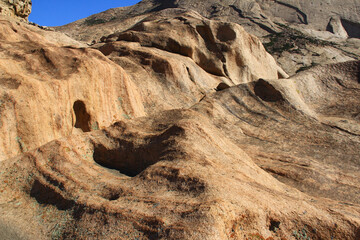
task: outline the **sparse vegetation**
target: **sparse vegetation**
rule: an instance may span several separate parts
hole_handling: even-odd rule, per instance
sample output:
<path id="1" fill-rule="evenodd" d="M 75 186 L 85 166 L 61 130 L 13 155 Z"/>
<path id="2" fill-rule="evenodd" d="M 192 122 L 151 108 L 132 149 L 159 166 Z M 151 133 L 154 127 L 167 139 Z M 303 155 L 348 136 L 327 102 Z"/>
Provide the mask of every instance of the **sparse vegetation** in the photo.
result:
<path id="1" fill-rule="evenodd" d="M 25 145 L 21 138 L 22 137 L 16 137 L 16 141 L 18 142 L 20 149 L 22 152 L 26 152 L 27 150 L 26 146 Z"/>
<path id="2" fill-rule="evenodd" d="M 278 23 L 278 25 L 282 27 L 283 31 L 279 33 L 276 33 L 268 35 L 269 42 L 263 44 L 266 50 L 271 54 L 280 54 L 285 51 L 293 53 L 299 53 L 301 49 L 305 48 L 307 44 L 310 44 L 318 46 L 333 46 L 334 43 L 317 39 L 306 35 L 299 31 Z"/>
<path id="3" fill-rule="evenodd" d="M 123 114 L 123 117 L 126 119 L 131 119 L 131 115 L 125 114 Z"/>
<path id="4" fill-rule="evenodd" d="M 293 232 L 293 236 L 294 236 L 296 240 L 311 240 L 311 239 L 308 235 L 307 237 L 307 232 L 306 228 L 301 229 L 303 230 L 296 230 Z"/>
<path id="5" fill-rule="evenodd" d="M 116 20 L 116 17 L 112 17 L 111 19 L 105 19 L 93 17 L 90 17 L 86 19 L 83 24 L 87 26 L 91 26 L 101 24 L 108 22 L 110 22 Z"/>
<path id="6" fill-rule="evenodd" d="M 319 65 L 316 63 L 312 62 L 311 65 L 305 65 L 299 68 L 296 72 L 296 73 L 307 70 L 313 67 Z"/>
<path id="7" fill-rule="evenodd" d="M 99 130 L 99 126 L 97 122 L 95 122 L 91 125 L 91 129 L 94 130 Z"/>
<path id="8" fill-rule="evenodd" d="M 104 19 L 98 19 L 94 17 L 92 18 L 87 18 L 84 23 L 84 25 L 89 26 L 97 25 L 100 24 L 108 22 Z"/>

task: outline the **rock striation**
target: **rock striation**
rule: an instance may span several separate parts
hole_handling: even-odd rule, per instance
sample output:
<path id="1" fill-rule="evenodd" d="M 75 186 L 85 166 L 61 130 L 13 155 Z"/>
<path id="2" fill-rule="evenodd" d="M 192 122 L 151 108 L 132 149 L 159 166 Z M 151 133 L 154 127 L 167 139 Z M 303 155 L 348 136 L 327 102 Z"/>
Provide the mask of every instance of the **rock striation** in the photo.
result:
<path id="1" fill-rule="evenodd" d="M 145 0 L 131 7 L 111 9 L 100 14 L 96 14 L 67 25 L 55 28 L 57 30 L 65 33 L 76 39 L 90 43 L 98 42 L 104 36 L 127 30 L 153 13 L 165 9 L 179 9 L 192 10 L 209 19 L 240 24 L 248 32 L 260 37 L 265 46 L 273 41 L 283 43 L 282 47 L 275 48 L 267 47 L 268 51 L 274 56 L 282 68 L 290 75 L 315 65 L 327 64 L 355 60 L 360 60 L 360 44 L 359 40 L 360 24 L 359 5 L 357 1 L 348 0 L 344 2 L 334 1 L 323 1 L 317 0 L 312 2 L 287 0 L 282 1 L 264 0 L 228 1 L 209 1 L 199 0 L 195 1 L 183 0 L 173 1 L 151 0 Z M 285 44 L 290 39 L 295 42 L 300 39 L 301 44 Z"/>
<path id="2" fill-rule="evenodd" d="M 111 35 L 104 39 L 104 43 L 96 46 L 102 53 L 95 49 L 87 48 L 77 42 L 50 31 L 42 31 L 38 28 L 5 20 L 1 21 L 3 32 L 1 43 L 3 49 L 1 109 L 3 117 L 1 121 L 2 133 L 0 159 L 5 159 L 42 145 L 54 139 L 71 134 L 75 128 L 86 132 L 108 126 L 116 120 L 133 118 L 168 109 L 190 107 L 204 97 L 207 93 L 214 92 L 218 85 L 223 82 L 230 86 L 263 78 L 275 79 L 285 74 L 263 47 L 257 38 L 248 34 L 238 25 L 206 20 L 194 12 L 189 13 L 181 11 L 178 13 L 162 11 L 162 17 L 151 16 L 126 32 Z M 228 35 L 222 35 L 218 32 L 228 30 Z"/>
<path id="3" fill-rule="evenodd" d="M 105 129 L 84 134 L 74 134 L 66 138 L 58 139 L 18 157 L 1 162 L 1 169 L 5 170 L 1 177 L 7 181 L 2 183 L 1 208 L 7 212 L 8 219 L 24 219 L 32 222 L 32 229 L 19 227 L 16 231 L 27 231 L 29 235 L 50 236 L 62 239 L 77 238 L 96 239 L 123 238 L 164 239 L 247 239 L 255 238 L 294 239 L 305 236 L 314 239 L 358 239 L 360 226 L 359 189 L 359 131 L 355 126 L 360 120 L 352 114 L 359 111 L 353 101 L 358 101 L 358 84 L 359 62 L 352 62 L 304 72 L 293 78 L 280 80 L 261 80 L 242 84 L 211 94 L 189 109 L 174 109 L 125 122 L 121 121 Z M 354 93 L 353 98 L 336 108 L 327 101 L 318 101 L 325 92 L 335 103 Z M 13 201 L 7 203 L 8 196 L 13 196 Z M 311 92 L 316 85 L 319 91 Z"/>

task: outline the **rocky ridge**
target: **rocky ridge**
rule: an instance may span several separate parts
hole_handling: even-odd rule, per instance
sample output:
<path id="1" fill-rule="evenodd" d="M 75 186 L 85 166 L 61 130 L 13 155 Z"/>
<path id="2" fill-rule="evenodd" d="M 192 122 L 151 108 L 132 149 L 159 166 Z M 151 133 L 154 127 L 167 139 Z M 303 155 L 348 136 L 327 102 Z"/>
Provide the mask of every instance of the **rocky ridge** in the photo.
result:
<path id="1" fill-rule="evenodd" d="M 0 17 L 1 34 L 0 83 L 0 133 L 1 137 L 0 188 L 0 236 L 4 239 L 266 239 L 358 239 L 360 235 L 359 169 L 360 121 L 360 61 L 353 61 L 313 67 L 289 77 L 266 51 L 258 38 L 246 32 L 242 26 L 228 21 L 211 20 L 192 10 L 183 9 L 157 1 L 143 1 L 139 6 L 158 6 L 150 12 L 130 15 L 130 20 L 124 20 L 125 30 L 110 29 L 108 23 L 100 23 L 88 26 L 91 31 L 104 24 L 100 31 L 109 31 L 101 40 L 90 47 L 61 33 L 45 30 L 5 17 Z M 133 6 L 119 11 L 135 11 Z"/>
<path id="2" fill-rule="evenodd" d="M 334 63 L 360 59 L 360 42 L 358 33 L 360 32 L 360 16 L 359 11 L 360 7 L 357 1 L 348 0 L 344 2 L 334 1 L 322 1 L 318 0 L 309 2 L 292 0 L 278 1 L 269 0 L 223 1 L 206 1 L 200 0 L 196 1 L 180 0 L 175 1 L 145 0 L 133 6 L 122 8 L 111 9 L 102 13 L 96 14 L 70 24 L 55 28 L 74 38 L 88 43 L 99 42 L 102 37 L 117 32 L 121 32 L 130 28 L 153 13 L 165 9 L 177 9 L 194 10 L 204 17 L 215 20 L 237 23 L 244 27 L 246 31 L 261 38 L 263 43 L 272 43 L 271 39 L 285 46 L 276 49 L 268 48 L 267 50 L 273 55 L 280 65 L 291 76 L 298 71 L 316 65 Z M 300 39 L 301 43 L 288 45 L 286 41 L 290 35 L 294 39 Z"/>
<path id="3" fill-rule="evenodd" d="M 132 22 L 127 20 L 134 18 L 142 18 L 144 15 L 164 9 L 177 8 L 196 11 L 206 18 L 217 20 L 233 22 L 240 24 L 249 32 L 258 36 L 262 36 L 272 33 L 281 31 L 279 24 L 295 24 L 318 31 L 328 31 L 343 37 L 345 29 L 347 36 L 358 38 L 360 18 L 359 10 L 357 11 L 360 7 L 358 2 L 349 0 L 340 3 L 334 0 L 324 2 L 315 0 L 309 3 L 304 1 L 288 0 L 279 1 L 269 0 L 258 1 L 254 0 L 238 1 L 231 1 L 227 0 L 221 1 L 212 0 L 210 1 L 200 0 L 196 1 L 182 0 L 145 0 L 133 6 L 122 8 L 115 8 L 89 17 L 59 28 L 59 29 L 68 33 L 79 39 L 87 41 L 96 39 L 96 31 L 105 31 L 111 26 L 116 27 L 110 23 L 114 22 L 125 21 L 118 27 L 122 28 L 131 26 Z M 105 28 L 99 29 L 91 28 L 91 26 L 104 23 Z M 89 25 L 90 27 L 86 29 L 80 29 L 78 25 Z M 73 34 L 72 30 L 78 35 Z"/>

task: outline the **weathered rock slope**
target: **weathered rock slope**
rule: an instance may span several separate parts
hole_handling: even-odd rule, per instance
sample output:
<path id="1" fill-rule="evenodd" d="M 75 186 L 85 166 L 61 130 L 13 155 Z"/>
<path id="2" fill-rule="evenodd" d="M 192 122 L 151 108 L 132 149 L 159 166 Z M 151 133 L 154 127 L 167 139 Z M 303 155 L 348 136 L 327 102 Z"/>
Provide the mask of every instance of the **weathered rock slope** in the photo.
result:
<path id="1" fill-rule="evenodd" d="M 130 28 L 153 13 L 165 9 L 182 9 L 198 11 L 204 17 L 215 20 L 237 23 L 244 27 L 248 32 L 262 38 L 262 43 L 269 43 L 267 49 L 278 61 L 281 66 L 290 76 L 298 71 L 316 65 L 343 62 L 351 60 L 360 60 L 360 42 L 359 38 L 360 28 L 360 6 L 358 1 L 348 0 L 340 2 L 336 0 L 326 1 L 316 0 L 311 2 L 290 0 L 279 1 L 267 0 L 208 1 L 200 0 L 195 1 L 183 0 L 172 1 L 154 0 L 144 0 L 139 3 L 130 7 L 112 9 L 89 17 L 64 26 L 59 27 L 55 29 L 69 35 L 78 40 L 89 43 L 98 42 L 102 37 L 117 32 L 121 32 Z M 281 45 L 273 49 L 271 42 Z"/>
<path id="2" fill-rule="evenodd" d="M 179 6 L 167 1 L 167 5 L 160 5 L 144 15 L 131 15 L 127 28 L 120 31 L 104 27 L 101 31 L 110 31 L 99 42 L 89 47 L 60 33 L 41 29 L 6 17 L 0 17 L 0 214 L 0 237 L 4 239 L 264 239 L 288 240 L 311 239 L 343 239 L 356 240 L 360 238 L 360 83 L 360 61 L 354 61 L 314 67 L 288 78 L 256 37 L 247 33 L 241 26 L 235 23 L 207 19 L 192 10 L 173 8 Z M 137 6 L 154 6 L 163 2 L 144 1 Z M 120 11 L 136 11 L 131 7 Z"/>
<path id="3" fill-rule="evenodd" d="M 18 157 L 2 162 L 2 192 L 1 207 L 6 213 L 7 219 L 14 223 L 20 219 L 32 222 L 32 229 L 26 228 L 20 223 L 18 231 L 29 231 L 28 235 L 49 236 L 62 239 L 82 238 L 91 239 L 125 238 L 164 239 L 254 239 L 258 238 L 295 239 L 305 236 L 311 239 L 358 239 L 360 230 L 359 183 L 359 131 L 354 124 L 359 124 L 357 104 L 359 93 L 359 62 L 330 66 L 331 70 L 346 77 L 336 79 L 324 69 L 304 73 L 297 78 L 273 81 L 261 80 L 250 83 L 244 83 L 208 96 L 189 110 L 170 110 L 150 116 L 118 123 L 101 131 L 74 135 L 54 141 Z M 325 92 L 335 103 L 350 95 L 355 97 L 345 103 L 352 106 L 335 108 L 331 103 L 318 101 Z M 317 87 L 316 95 L 309 91 Z"/>
<path id="4" fill-rule="evenodd" d="M 331 30 L 338 34 L 343 29 L 347 32 L 348 36 L 359 38 L 360 20 L 360 5 L 358 1 L 347 0 L 340 2 L 336 0 L 324 1 L 317 0 L 309 2 L 305 1 L 287 0 L 280 1 L 266 0 L 261 1 L 253 0 L 240 1 L 240 0 L 233 1 L 227 0 L 222 1 L 210 0 L 199 0 L 195 1 L 185 0 L 144 0 L 139 3 L 130 7 L 111 9 L 105 12 L 98 14 L 89 17 L 59 28 L 60 29 L 71 34 L 81 34 L 74 36 L 82 40 L 90 40 L 95 31 L 106 31 L 106 28 L 110 27 L 112 22 L 126 21 L 118 27 L 129 27 L 132 23 L 129 19 L 153 12 L 165 9 L 174 8 L 178 8 L 197 11 L 203 16 L 212 19 L 234 22 L 243 25 L 247 31 L 257 35 L 264 35 L 275 32 L 280 31 L 278 23 L 300 24 L 313 29 L 322 31 Z M 99 29 L 93 25 L 108 23 L 105 28 Z M 338 20 L 343 27 L 339 29 L 333 26 L 338 24 Z M 91 27 L 80 29 L 79 25 L 88 25 Z"/>
<path id="5" fill-rule="evenodd" d="M 0 72 L 1 77 L 0 84 L 0 108 L 1 114 L 0 127 L 0 159 L 3 160 L 25 151 L 38 147 L 54 139 L 71 134 L 75 126 L 85 131 L 96 129 L 109 125 L 116 120 L 122 119 L 124 115 L 143 116 L 144 112 L 138 91 L 122 68 L 117 65 L 95 50 L 69 45 L 61 45 L 61 36 L 66 44 L 74 42 L 59 34 L 52 37 L 50 32 L 47 38 L 36 32 L 41 30 L 34 27 L 1 18 L 1 38 L 0 43 L 1 47 Z M 83 119 L 79 122 L 79 116 Z"/>
<path id="6" fill-rule="evenodd" d="M 170 109 L 191 107 L 208 93 L 215 91 L 219 85 L 229 86 L 262 78 L 276 79 L 284 74 L 273 58 L 267 53 L 258 39 L 248 34 L 238 25 L 206 20 L 192 12 L 188 14 L 182 12 L 176 17 L 170 17 L 165 12 L 162 18 L 150 17 L 124 33 L 112 35 L 105 40 L 107 44 L 97 44 L 97 48 L 110 57 L 111 61 L 97 50 L 85 48 L 79 43 L 69 40 L 61 34 L 53 32 L 43 31 L 35 27 L 4 20 L 0 22 L 2 29 L 1 43 L 2 47 L 1 82 L 1 122 L 0 159 L 5 159 L 25 151 L 35 148 L 60 137 L 70 135 L 75 127 L 87 131 L 94 130 L 108 126 L 116 120 L 133 118 L 160 111 Z M 228 35 L 219 34 L 224 29 L 228 31 Z M 179 33 L 186 37 L 182 38 Z"/>
<path id="7" fill-rule="evenodd" d="M 129 30 L 119 33 L 115 33 L 103 38 L 101 43 L 91 46 L 98 49 L 123 68 L 129 74 L 136 85 L 140 86 L 146 111 L 151 112 L 167 109 L 171 109 L 183 107 L 190 107 L 201 99 L 208 93 L 215 91 L 219 85 L 230 86 L 263 78 L 275 79 L 286 75 L 282 69 L 278 67 L 274 59 L 267 53 L 259 40 L 255 37 L 245 32 L 241 26 L 224 22 L 212 21 L 205 19 L 193 11 L 182 11 L 164 10 L 146 18 Z"/>

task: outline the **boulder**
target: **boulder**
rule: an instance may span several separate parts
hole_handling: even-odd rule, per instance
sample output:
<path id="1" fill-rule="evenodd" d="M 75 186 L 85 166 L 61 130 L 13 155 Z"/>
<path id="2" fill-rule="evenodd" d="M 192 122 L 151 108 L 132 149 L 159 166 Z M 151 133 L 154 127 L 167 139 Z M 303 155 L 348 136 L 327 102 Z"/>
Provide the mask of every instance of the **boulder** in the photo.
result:
<path id="1" fill-rule="evenodd" d="M 328 30 L 338 36 L 342 38 L 347 38 L 348 36 L 348 35 L 342 24 L 341 19 L 338 17 L 331 17 L 329 22 L 327 30 Z"/>

